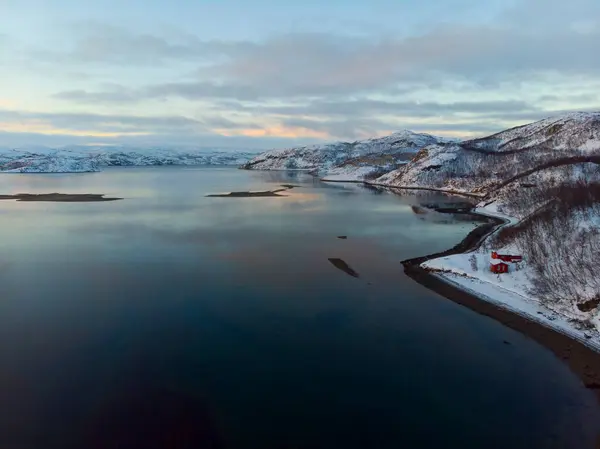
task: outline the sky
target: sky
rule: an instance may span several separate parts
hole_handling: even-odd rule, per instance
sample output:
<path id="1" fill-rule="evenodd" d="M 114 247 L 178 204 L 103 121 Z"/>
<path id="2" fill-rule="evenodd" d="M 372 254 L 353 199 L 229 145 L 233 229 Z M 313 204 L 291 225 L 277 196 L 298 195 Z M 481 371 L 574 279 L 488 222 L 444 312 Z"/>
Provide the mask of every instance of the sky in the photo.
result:
<path id="1" fill-rule="evenodd" d="M 450 137 L 476 137 L 572 110 L 600 110 L 600 0 L 305 0 L 298 2 L 275 0 L 43 0 L 0 0 L 0 146 L 121 144 L 139 146 L 161 145 L 261 149 L 337 140 L 353 141 L 406 129 Z"/>

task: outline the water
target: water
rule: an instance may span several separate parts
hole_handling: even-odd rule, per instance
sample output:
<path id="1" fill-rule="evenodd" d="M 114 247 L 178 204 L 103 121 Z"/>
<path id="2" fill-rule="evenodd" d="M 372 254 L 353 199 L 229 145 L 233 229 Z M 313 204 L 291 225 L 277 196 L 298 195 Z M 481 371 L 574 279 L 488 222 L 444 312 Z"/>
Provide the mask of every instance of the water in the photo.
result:
<path id="1" fill-rule="evenodd" d="M 104 203 L 0 203 L 0 405 L 0 447 L 8 449 L 93 448 L 112 434 L 140 431 L 156 442 L 159 431 L 195 429 L 207 443 L 198 447 L 249 448 L 394 448 L 427 447 L 494 448 L 591 448 L 596 437 L 593 422 L 600 418 L 595 400 L 574 375 L 548 351 L 518 333 L 434 294 L 405 276 L 398 261 L 451 247 L 473 228 L 473 222 L 442 215 L 416 215 L 409 206 L 440 199 L 436 194 L 399 196 L 369 191 L 356 185 L 324 184 L 300 173 L 261 173 L 230 169 L 165 167 L 161 168 L 114 168 L 97 174 L 0 176 L 0 193 L 41 192 L 96 193 L 125 197 L 124 201 Z M 284 181 L 302 185 L 284 198 L 204 198 L 205 193 L 274 188 Z M 350 277 L 327 261 L 335 256 L 347 262 L 361 277 Z"/>

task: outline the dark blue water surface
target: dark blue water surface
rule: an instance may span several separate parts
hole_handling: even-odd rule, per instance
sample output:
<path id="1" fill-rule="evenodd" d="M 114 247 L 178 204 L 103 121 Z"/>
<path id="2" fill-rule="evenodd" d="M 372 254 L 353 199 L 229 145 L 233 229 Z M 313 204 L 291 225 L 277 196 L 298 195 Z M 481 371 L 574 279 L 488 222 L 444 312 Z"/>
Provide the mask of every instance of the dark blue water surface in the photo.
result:
<path id="1" fill-rule="evenodd" d="M 0 203 L 0 449 L 124 447 L 99 443 L 114 434 L 143 433 L 154 438 L 166 429 L 178 435 L 195 432 L 204 443 L 196 447 L 258 448 L 592 448 L 597 437 L 594 422 L 600 420 L 596 401 L 562 362 L 532 340 L 435 294 L 405 276 L 398 261 L 451 247 L 475 225 L 446 215 L 415 215 L 410 205 L 440 200 L 435 194 L 402 196 L 374 192 L 355 185 L 325 184 L 299 173 L 260 173 L 232 169 L 163 167 L 110 169 L 98 174 L 46 175 L 7 175 L 0 177 L 0 193 L 40 192 L 101 193 L 124 197 L 124 201 L 105 203 Z M 208 193 L 276 187 L 284 181 L 302 185 L 282 198 L 205 198 Z M 356 279 L 335 268 L 327 259 L 342 258 L 361 276 Z"/>

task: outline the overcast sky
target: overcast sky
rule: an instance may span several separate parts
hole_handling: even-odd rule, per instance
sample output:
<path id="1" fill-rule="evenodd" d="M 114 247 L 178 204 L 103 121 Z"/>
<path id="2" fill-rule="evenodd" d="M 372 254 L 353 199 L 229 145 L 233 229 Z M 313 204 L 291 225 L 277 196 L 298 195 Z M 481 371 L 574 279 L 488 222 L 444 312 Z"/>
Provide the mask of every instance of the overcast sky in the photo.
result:
<path id="1" fill-rule="evenodd" d="M 485 134 L 569 110 L 600 110 L 600 0 L 305 0 L 301 1 L 259 0 L 1 0 L 0 5 L 0 146 L 36 144 L 48 145 L 122 143 L 135 145 L 158 144 L 267 148 L 328 140 L 351 140 L 385 134 L 405 128 L 441 135 L 466 137 Z"/>

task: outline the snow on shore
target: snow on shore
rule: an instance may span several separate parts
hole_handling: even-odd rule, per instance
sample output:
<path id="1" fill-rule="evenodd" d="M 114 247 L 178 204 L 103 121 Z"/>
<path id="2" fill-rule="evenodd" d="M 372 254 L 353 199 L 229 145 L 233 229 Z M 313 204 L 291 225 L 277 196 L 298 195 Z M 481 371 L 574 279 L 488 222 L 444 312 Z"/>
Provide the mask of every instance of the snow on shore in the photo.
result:
<path id="1" fill-rule="evenodd" d="M 546 308 L 534 299 L 527 297 L 474 277 L 463 276 L 449 272 L 433 274 L 447 283 L 473 294 L 481 299 L 546 326 L 577 340 L 586 345 L 600 352 L 600 337 L 596 331 L 585 331 L 575 327 L 569 317 L 554 312 Z M 596 316 L 595 322 L 598 329 L 600 322 Z"/>
<path id="2" fill-rule="evenodd" d="M 545 325 L 572 337 L 593 348 L 600 351 L 600 311 L 591 317 L 576 307 L 556 305 L 554 309 L 550 309 L 531 294 L 532 286 L 530 279 L 531 271 L 526 260 L 517 264 L 509 263 L 509 274 L 495 274 L 490 271 L 491 254 L 490 250 L 479 249 L 473 252 L 453 255 L 424 262 L 421 267 L 435 273 L 434 275 L 446 282 L 472 293 L 484 300 Z M 493 205 L 475 209 L 478 213 L 503 219 L 507 222 L 499 228 L 517 223 L 518 219 L 498 212 Z M 580 323 L 587 320 L 594 325 L 595 329 L 584 328 Z M 500 252 L 519 254 L 514 248 L 506 247 Z"/>

